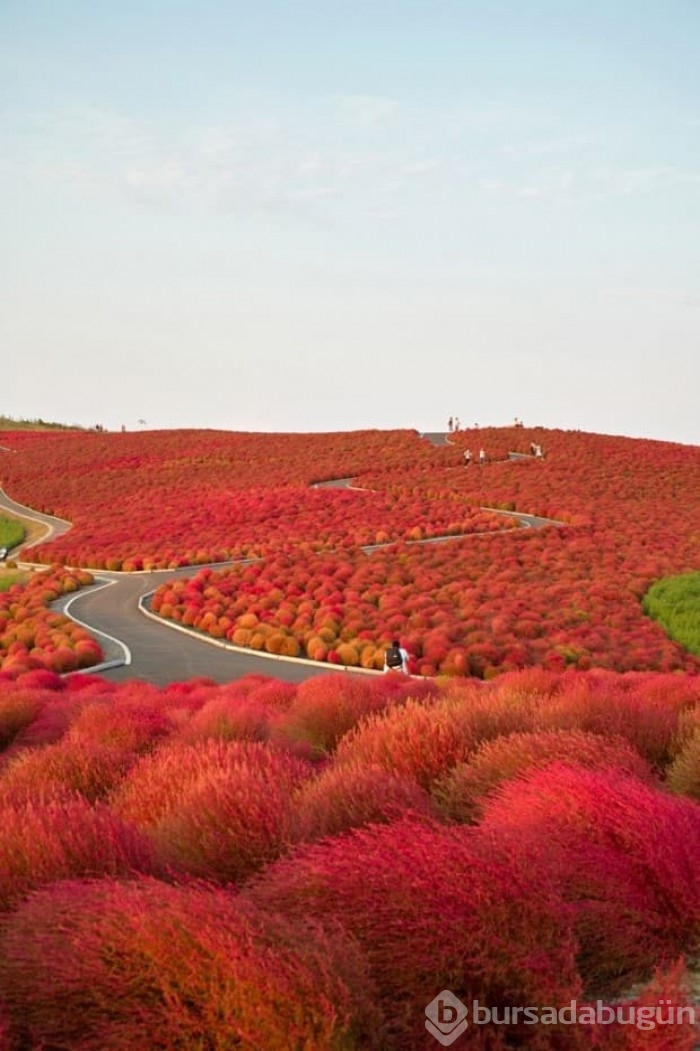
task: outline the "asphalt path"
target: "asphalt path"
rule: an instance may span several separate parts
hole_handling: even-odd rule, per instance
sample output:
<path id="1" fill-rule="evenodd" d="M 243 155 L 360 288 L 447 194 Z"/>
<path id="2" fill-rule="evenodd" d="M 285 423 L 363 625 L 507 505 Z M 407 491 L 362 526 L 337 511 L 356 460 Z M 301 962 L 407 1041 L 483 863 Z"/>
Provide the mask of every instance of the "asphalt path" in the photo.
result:
<path id="1" fill-rule="evenodd" d="M 204 567 L 198 565 L 175 570 L 144 573 L 115 573 L 91 570 L 97 584 L 52 604 L 95 634 L 103 646 L 105 663 L 95 670 L 111 681 L 141 680 L 160 685 L 205 676 L 218 683 L 226 683 L 251 673 L 268 675 L 294 683 L 328 672 L 370 674 L 358 669 L 347 669 L 325 663 L 318 665 L 306 660 L 293 660 L 225 647 L 219 640 L 210 640 L 209 636 L 184 630 L 171 621 L 150 618 L 138 602 L 168 580 L 192 578 Z M 12 500 L 0 488 L 0 508 L 46 526 L 46 534 L 30 544 L 20 545 L 23 551 L 65 533 L 71 523 L 36 511 Z M 503 515 L 517 518 L 522 526 L 533 528 L 563 524 L 532 515 L 499 511 Z M 423 434 L 424 438 L 436 445 L 445 444 L 445 434 Z M 322 483 L 318 486 L 349 486 L 350 478 Z M 450 535 L 413 543 L 431 543 L 461 539 Z M 224 568 L 235 563 L 218 563 L 212 568 Z"/>
<path id="2" fill-rule="evenodd" d="M 95 572 L 98 582 L 107 581 L 105 585 L 83 591 L 73 598 L 69 614 L 91 629 L 111 636 L 110 640 L 101 639 L 107 660 L 119 659 L 119 652 L 115 653 L 114 639 L 128 651 L 121 658 L 129 662 L 100 672 L 109 680 L 120 681 L 136 678 L 160 685 L 205 676 L 219 683 L 226 683 L 251 673 L 270 675 L 293 683 L 337 669 L 330 665 L 315 665 L 311 662 L 294 662 L 226 648 L 203 635 L 194 635 L 169 622 L 151 619 L 140 610 L 138 600 L 168 580 L 192 577 L 203 567 L 197 566 L 182 570 L 141 574 L 104 574 Z"/>

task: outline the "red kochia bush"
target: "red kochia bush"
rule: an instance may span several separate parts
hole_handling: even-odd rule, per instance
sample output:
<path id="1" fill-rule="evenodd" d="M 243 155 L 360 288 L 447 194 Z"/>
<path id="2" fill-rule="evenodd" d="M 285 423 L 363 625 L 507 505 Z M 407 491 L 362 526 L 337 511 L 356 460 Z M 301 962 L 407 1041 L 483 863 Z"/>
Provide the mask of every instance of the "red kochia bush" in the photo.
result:
<path id="1" fill-rule="evenodd" d="M 38 668 L 18 676 L 16 681 L 18 686 L 36 689 L 46 689 L 60 692 L 64 687 L 64 680 L 56 673 L 44 668 Z"/>
<path id="2" fill-rule="evenodd" d="M 694 1004 L 689 985 L 688 975 L 684 963 L 680 960 L 668 970 L 657 969 L 651 982 L 636 996 L 617 1005 L 623 1019 L 630 1019 L 632 1007 L 635 1012 L 635 1026 L 627 1023 L 597 1024 L 591 1038 L 591 1046 L 602 1051 L 694 1051 L 698 1045 L 698 1028 L 694 1021 L 697 1009 Z"/>
<path id="3" fill-rule="evenodd" d="M 251 700 L 262 705 L 267 711 L 282 711 L 288 709 L 296 697 L 298 688 L 296 684 L 289 683 L 270 677 L 252 675 L 236 682 L 236 687 L 241 688 L 241 683 L 245 685 Z M 247 681 L 256 679 L 261 680 L 257 684 L 253 681 Z"/>
<path id="4" fill-rule="evenodd" d="M 555 763 L 503 784 L 486 803 L 479 833 L 511 855 L 520 855 L 543 880 L 552 879 L 575 909 L 581 974 L 591 992 L 621 991 L 631 981 L 644 979 L 654 964 L 697 949 L 700 935 L 700 807 L 689 800 L 679 799 L 615 771 L 591 771 Z"/>
<path id="5" fill-rule="evenodd" d="M 263 705 L 243 693 L 237 696 L 227 689 L 223 694 L 208 701 L 183 724 L 179 735 L 185 741 L 193 741 L 209 739 L 262 741 L 268 739 L 270 732 L 270 715 Z"/>
<path id="6" fill-rule="evenodd" d="M 275 731 L 283 738 L 308 744 L 316 754 L 323 754 L 333 750 L 342 736 L 355 726 L 361 717 L 385 708 L 389 700 L 388 691 L 384 689 L 385 680 L 332 673 L 308 679 L 298 686 L 296 696 Z"/>
<path id="7" fill-rule="evenodd" d="M 387 826 L 374 826 L 309 848 L 268 868 L 245 892 L 256 904 L 291 917 L 306 915 L 328 923 L 339 921 L 366 952 L 390 1028 L 383 1036 L 383 1048 L 424 1046 L 424 1007 L 446 987 L 469 1004 L 473 998 L 492 1004 L 566 1003 L 580 989 L 573 960 L 574 948 L 565 907 L 548 885 L 530 877 L 525 868 L 481 849 L 470 829 L 440 827 L 405 818 Z"/>
<path id="8" fill-rule="evenodd" d="M 380 767 L 362 766 L 331 767 L 314 779 L 306 782 L 299 791 L 295 801 L 294 828 L 296 838 L 307 842 L 373 823 L 385 823 L 395 819 L 400 814 L 409 811 L 437 818 L 437 811 L 427 792 L 413 781 L 396 777 Z"/>
<path id="9" fill-rule="evenodd" d="M 42 748 L 24 749 L 12 757 L 0 774 L 0 805 L 11 803 L 20 805 L 26 802 L 47 802 L 52 799 L 65 799 L 79 795 L 90 801 L 100 799 L 120 781 L 135 759 L 135 755 L 123 749 L 92 744 L 88 741 L 74 741 L 67 738 Z"/>
<path id="10" fill-rule="evenodd" d="M 19 731 L 30 724 L 36 717 L 42 706 L 47 701 L 51 704 L 53 699 L 50 693 L 34 689 L 10 687 L 0 688 L 0 750 L 7 748 Z"/>
<path id="11" fill-rule="evenodd" d="M 422 703 L 409 700 L 402 706 L 395 706 L 363 720 L 341 740 L 336 751 L 335 761 L 338 765 L 377 764 L 398 776 L 412 779 L 426 788 L 455 765 L 464 760 L 482 741 L 529 726 L 527 711 L 491 695 L 488 689 L 480 684 L 461 683 L 448 686 L 438 700 L 428 699 Z"/>
<path id="12" fill-rule="evenodd" d="M 533 767 L 540 768 L 555 760 L 574 763 L 578 766 L 595 769 L 609 768 L 647 780 L 651 780 L 651 771 L 648 765 L 623 738 L 605 738 L 599 735 L 572 731 L 543 731 L 536 733 L 516 733 L 485 742 L 466 763 L 461 763 L 435 785 L 433 794 L 445 814 L 454 820 L 468 823 L 479 819 L 484 799 L 503 782 Z"/>
<path id="13" fill-rule="evenodd" d="M 115 811 L 147 832 L 164 861 L 182 871 L 213 880 L 237 881 L 280 855 L 291 841 L 292 793 L 310 772 L 306 764 L 290 755 L 259 743 L 206 741 L 192 745 L 167 745 L 137 763 L 111 799 Z"/>
<path id="14" fill-rule="evenodd" d="M 155 746 L 156 742 L 173 731 L 173 723 L 163 705 L 155 700 L 141 699 L 128 694 L 107 699 L 96 699 L 85 705 L 73 720 L 67 735 L 68 740 L 87 742 L 117 748 L 126 752 L 137 753 Z"/>
<path id="15" fill-rule="evenodd" d="M 361 952 L 338 931 L 327 937 L 318 927 L 262 914 L 249 904 L 207 885 L 174 887 L 143 878 L 125 885 L 112 881 L 62 883 L 33 895 L 9 917 L 0 942 L 0 984 L 6 1001 L 14 1047 L 70 1048 L 74 1051 L 143 1051 L 154 1048 L 171 1051 L 205 1048 L 214 1051 L 247 1048 L 253 1051 L 282 1051 L 302 1047 L 310 1051 L 344 1051 L 352 1047 L 374 1048 L 373 1034 L 379 1027 Z"/>
<path id="16" fill-rule="evenodd" d="M 48 744 L 59 740 L 67 730 L 79 706 L 79 696 L 66 691 L 59 695 L 52 692 L 36 691 L 41 703 L 34 718 L 19 730 L 12 744 L 13 749 Z"/>
<path id="17" fill-rule="evenodd" d="M 104 807 L 92 807 L 82 800 L 49 803 L 43 806 L 27 805 L 23 807 L 5 806 L 0 809 L 0 909 L 6 909 L 32 889 L 57 880 L 96 875 L 128 876 L 136 871 L 148 873 L 154 871 L 153 850 L 142 835 Z"/>
<path id="18" fill-rule="evenodd" d="M 626 684 L 624 678 L 610 673 L 598 672 L 583 676 L 562 677 L 560 692 L 555 696 L 545 700 L 537 709 L 536 724 L 538 728 L 576 730 L 596 733 L 607 737 L 622 736 L 652 765 L 661 768 L 669 761 L 677 728 L 678 714 L 670 700 L 656 695 L 645 696 L 644 691 L 636 692 L 632 684 Z"/>
<path id="19" fill-rule="evenodd" d="M 422 704 L 408 700 L 406 704 L 366 718 L 340 741 L 335 756 L 337 766 L 377 765 L 396 776 L 409 779 L 426 788 L 438 777 L 469 754 L 476 745 L 470 720 L 464 708 L 442 701 Z"/>

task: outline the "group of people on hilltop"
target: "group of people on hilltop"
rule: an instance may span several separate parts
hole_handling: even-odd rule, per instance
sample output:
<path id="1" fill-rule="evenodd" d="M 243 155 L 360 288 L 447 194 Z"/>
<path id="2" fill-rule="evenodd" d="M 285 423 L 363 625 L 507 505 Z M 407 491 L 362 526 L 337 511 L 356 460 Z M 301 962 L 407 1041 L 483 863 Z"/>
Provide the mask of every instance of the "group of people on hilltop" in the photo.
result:
<path id="1" fill-rule="evenodd" d="M 457 432 L 461 429 L 461 423 L 459 417 L 450 416 L 448 419 L 448 430 L 450 433 Z"/>

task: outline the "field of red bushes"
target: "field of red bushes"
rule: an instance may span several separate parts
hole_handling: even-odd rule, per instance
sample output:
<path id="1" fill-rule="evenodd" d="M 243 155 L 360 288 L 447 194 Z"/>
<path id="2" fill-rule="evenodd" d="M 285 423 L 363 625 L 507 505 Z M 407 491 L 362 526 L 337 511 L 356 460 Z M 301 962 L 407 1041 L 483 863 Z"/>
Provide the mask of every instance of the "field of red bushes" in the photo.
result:
<path id="1" fill-rule="evenodd" d="M 0 687 L 0 1049 L 126 1050 L 135 1048 L 353 1051 L 433 1048 L 436 1040 L 425 1030 L 425 1008 L 442 989 L 491 1007 L 619 1003 L 655 1018 L 698 1004 L 696 966 L 700 926 L 700 677 L 674 674 L 534 669 L 504 674 L 489 682 L 325 675 L 296 686 L 254 675 L 220 687 L 202 678 L 161 689 L 134 681 L 118 686 L 94 676 L 31 671 Z M 487 1050 L 508 1048 L 691 1051 L 698 1037 L 688 1010 L 676 1024 L 628 1025 L 590 1022 L 472 1026 L 455 1046 Z"/>
<path id="2" fill-rule="evenodd" d="M 452 445 L 436 447 L 408 431 L 310 435 L 271 435 L 181 431 L 129 434 L 11 433 L 6 440 L 17 452 L 2 459 L 3 484 L 12 497 L 73 521 L 73 529 L 52 543 L 35 548 L 35 558 L 97 568 L 135 570 L 262 556 L 263 563 L 203 573 L 192 582 L 162 585 L 152 603 L 160 615 L 245 647 L 376 669 L 388 639 L 397 634 L 412 656 L 413 673 L 488 677 L 526 666 L 698 672 L 700 664 L 642 614 L 640 599 L 655 580 L 697 568 L 700 562 L 700 451 L 696 447 L 575 432 L 520 428 L 484 428 L 451 435 Z M 515 528 L 515 520 L 483 508 L 533 513 L 564 524 L 539 530 Z M 463 467 L 465 446 L 487 451 L 488 465 Z M 352 476 L 358 489 L 310 488 L 315 482 Z M 544 460 L 508 458 L 511 452 L 527 453 L 533 441 L 544 448 Z M 447 535 L 449 543 L 409 543 Z M 368 552 L 373 544 L 393 545 Z"/>
<path id="3" fill-rule="evenodd" d="M 480 522 L 470 504 L 457 494 L 446 492 L 439 501 L 407 493 L 399 499 L 366 492 L 314 491 L 310 484 L 358 474 L 381 464 L 400 473 L 404 465 L 448 463 L 450 450 L 437 450 L 408 431 L 370 431 L 323 435 L 232 434 L 228 432 L 174 431 L 132 434 L 64 433 L 55 434 L 11 433 L 4 440 L 17 452 L 0 460 L 3 485 L 11 498 L 73 522 L 73 529 L 59 540 L 32 549 L 36 560 L 112 570 L 167 568 L 263 554 L 303 542 L 323 547 L 368 544 L 384 540 L 475 530 Z"/>
<path id="4" fill-rule="evenodd" d="M 51 609 L 49 604 L 92 583 L 93 579 L 89 573 L 79 570 L 70 570 L 58 565 L 48 570 L 33 573 L 25 583 L 16 583 L 0 594 L 0 682 L 13 679 L 33 669 L 47 669 L 54 672 L 65 673 L 92 666 L 100 662 L 103 656 L 102 649 L 89 632 L 61 613 Z"/>
<path id="5" fill-rule="evenodd" d="M 442 990 L 492 1008 L 624 1005 L 628 1024 L 595 1020 L 471 1025 L 455 1045 L 482 1051 L 529 1048 L 535 1051 L 694 1051 L 699 1041 L 692 1010 L 700 1011 L 700 664 L 641 614 L 641 599 L 653 581 L 700 566 L 700 451 L 693 447 L 571 432 L 503 428 L 462 432 L 438 448 L 407 431 L 325 435 L 236 435 L 213 432 L 8 434 L 0 469 L 9 496 L 74 523 L 67 535 L 33 550 L 50 568 L 0 596 L 0 1051 L 204 1051 L 427 1051 L 437 1043 L 425 1026 L 425 1008 Z M 84 567 L 136 570 L 244 558 L 258 561 L 212 569 L 158 588 L 151 603 L 160 616 L 252 649 L 377 670 L 389 638 L 399 636 L 421 678 L 325 674 L 296 686 L 257 674 L 220 687 L 205 678 L 158 688 L 133 680 L 121 685 L 73 672 L 101 659 L 98 644 L 48 604 L 92 581 Z M 496 512 L 514 510 L 557 520 L 541 529 L 523 528 Z M 488 452 L 488 465 L 464 467 L 464 447 Z M 357 489 L 311 488 L 315 483 L 348 476 Z M 544 460 L 508 458 L 541 443 Z"/>

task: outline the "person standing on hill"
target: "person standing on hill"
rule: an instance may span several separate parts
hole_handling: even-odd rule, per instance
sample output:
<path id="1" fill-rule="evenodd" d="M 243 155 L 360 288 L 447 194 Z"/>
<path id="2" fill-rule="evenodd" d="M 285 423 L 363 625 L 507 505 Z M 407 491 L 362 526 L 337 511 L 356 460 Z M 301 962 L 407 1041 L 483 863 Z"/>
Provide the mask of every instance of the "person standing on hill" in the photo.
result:
<path id="1" fill-rule="evenodd" d="M 384 664 L 384 673 L 396 671 L 408 674 L 409 653 L 400 645 L 399 639 L 394 639 L 390 647 L 385 651 Z"/>
<path id="2" fill-rule="evenodd" d="M 468 448 L 464 450 L 464 462 L 467 467 L 470 465 L 472 457 L 472 452 Z"/>

